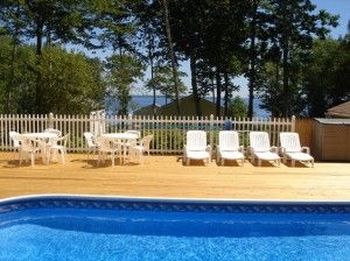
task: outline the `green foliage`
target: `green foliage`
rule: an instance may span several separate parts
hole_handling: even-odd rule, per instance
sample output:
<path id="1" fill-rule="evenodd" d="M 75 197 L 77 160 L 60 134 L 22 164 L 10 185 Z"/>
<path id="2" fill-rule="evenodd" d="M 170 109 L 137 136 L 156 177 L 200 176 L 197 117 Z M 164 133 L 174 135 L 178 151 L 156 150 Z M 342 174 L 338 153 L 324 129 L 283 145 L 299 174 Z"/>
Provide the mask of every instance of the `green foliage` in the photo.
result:
<path id="1" fill-rule="evenodd" d="M 146 84 L 146 88 L 150 90 L 155 90 L 168 97 L 173 97 L 174 99 L 175 93 L 175 88 L 173 78 L 172 68 L 169 66 L 157 66 L 154 70 L 154 74 L 153 79 L 150 79 Z M 180 83 L 180 93 L 184 93 L 186 91 L 186 87 L 182 81 L 180 80 L 179 85 Z M 179 71 L 178 74 L 181 78 L 182 77 L 186 76 L 186 73 Z"/>
<path id="2" fill-rule="evenodd" d="M 18 47 L 12 58 L 12 44 L 10 40 L 6 38 L 0 38 L 0 46 L 1 50 L 0 55 L 2 59 L 0 74 L 0 91 L 4 106 L 0 110 L 5 113 L 34 113 L 35 101 L 35 92 L 37 71 L 41 73 L 40 85 L 43 87 L 41 95 L 41 101 L 45 108 L 44 114 L 50 112 L 64 114 L 68 114 L 87 113 L 94 109 L 100 108 L 105 88 L 101 76 L 101 64 L 97 61 L 89 59 L 82 54 L 68 53 L 64 50 L 60 48 L 44 48 L 39 65 L 37 61 L 34 48 L 29 46 L 23 45 Z"/>
<path id="3" fill-rule="evenodd" d="M 230 107 L 229 105 L 230 113 L 231 111 L 233 117 L 247 117 L 247 107 L 245 103 L 244 99 L 238 96 L 235 96 L 230 102 Z"/>
<path id="4" fill-rule="evenodd" d="M 131 99 L 130 92 L 139 79 L 143 78 L 144 66 L 135 56 L 126 54 L 122 55 L 117 55 L 115 54 L 108 58 L 106 65 L 108 72 L 107 81 L 108 79 L 108 95 L 117 99 L 119 103 L 118 114 L 127 114 L 128 105 Z"/>
<path id="5" fill-rule="evenodd" d="M 304 65 L 308 60 L 312 46 L 314 36 L 325 37 L 328 31 L 329 26 L 336 26 L 337 16 L 332 16 L 323 10 L 318 13 L 314 12 L 316 6 L 312 5 L 309 0 L 296 0 L 290 1 L 270 0 L 266 10 L 270 20 L 270 25 L 268 29 L 268 38 L 270 42 L 270 49 L 267 53 L 268 63 L 265 67 L 265 80 L 263 86 L 259 91 L 263 99 L 264 107 L 270 110 L 273 116 L 290 116 L 294 114 L 300 114 L 302 110 L 300 102 L 301 100 L 301 74 L 304 69 Z"/>
<path id="6" fill-rule="evenodd" d="M 346 38 L 342 39 L 334 40 L 329 39 L 316 41 L 312 50 L 312 55 L 310 60 L 305 68 L 304 75 L 304 84 L 303 93 L 305 94 L 307 104 L 309 104 L 308 111 L 309 116 L 318 117 L 323 117 L 326 110 L 331 107 L 350 99 L 350 41 Z"/>
<path id="7" fill-rule="evenodd" d="M 322 115 L 327 107 L 349 98 L 349 36 L 334 43 L 319 43 L 312 49 L 315 38 L 326 38 L 331 26 L 336 26 L 338 17 L 330 14 L 323 10 L 317 13 L 315 7 L 310 0 L 244 0 L 230 1 L 208 0 L 199 1 L 183 0 L 162 1 L 120 0 L 73 1 L 69 0 L 56 1 L 48 0 L 24 1 L 7 0 L 0 2 L 0 85 L 1 113 L 45 113 L 51 111 L 58 113 L 82 113 L 98 107 L 105 93 L 104 80 L 108 82 L 107 93 L 119 100 L 118 113 L 126 114 L 131 93 L 142 78 L 144 71 L 144 63 L 151 67 L 151 78 L 145 86 L 154 92 L 158 90 L 165 94 L 174 93 L 175 79 L 168 67 L 170 53 L 173 68 L 177 67 L 182 60 L 190 61 L 192 92 L 197 102 L 201 96 L 211 92 L 216 96 L 217 106 L 224 100 L 225 112 L 229 101 L 237 87 L 233 83 L 234 77 L 243 73 L 249 80 L 250 102 L 248 115 L 252 114 L 252 103 L 256 90 L 263 99 L 265 108 L 271 111 L 273 116 L 288 116 L 298 114 Z M 103 47 L 112 49 L 113 55 L 107 59 L 105 75 L 101 63 L 89 59 L 80 54 L 68 53 L 61 47 L 66 43 L 77 44 L 89 48 Z M 168 3 L 168 19 L 164 19 L 163 4 Z M 200 115 L 199 103 L 196 102 L 196 112 Z M 168 51 L 173 48 L 176 55 Z M 166 41 L 171 38 L 172 44 Z"/>
<path id="8" fill-rule="evenodd" d="M 101 104 L 103 100 L 105 87 L 101 77 L 101 65 L 98 61 L 89 59 L 81 54 L 69 53 L 59 48 L 47 48 L 43 51 L 41 62 L 39 66 L 42 76 L 41 80 L 44 87 L 47 112 L 51 112 L 63 114 L 68 114 L 87 113 L 92 110 L 100 108 Z"/>

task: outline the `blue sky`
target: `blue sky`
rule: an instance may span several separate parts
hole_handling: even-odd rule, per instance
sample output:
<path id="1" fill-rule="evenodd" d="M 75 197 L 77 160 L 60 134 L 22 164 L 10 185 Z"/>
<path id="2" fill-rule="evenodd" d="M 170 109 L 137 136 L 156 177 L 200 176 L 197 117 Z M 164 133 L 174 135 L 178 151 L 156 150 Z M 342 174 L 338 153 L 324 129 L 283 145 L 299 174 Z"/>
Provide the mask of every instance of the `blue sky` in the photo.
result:
<path id="1" fill-rule="evenodd" d="M 350 19 L 350 0 L 312 0 L 313 3 L 317 6 L 317 10 L 324 9 L 330 13 L 334 15 L 340 15 L 339 21 L 339 25 L 337 28 L 333 28 L 331 34 L 332 38 L 337 38 L 340 36 L 344 36 L 347 32 L 347 26 L 348 22 Z"/>

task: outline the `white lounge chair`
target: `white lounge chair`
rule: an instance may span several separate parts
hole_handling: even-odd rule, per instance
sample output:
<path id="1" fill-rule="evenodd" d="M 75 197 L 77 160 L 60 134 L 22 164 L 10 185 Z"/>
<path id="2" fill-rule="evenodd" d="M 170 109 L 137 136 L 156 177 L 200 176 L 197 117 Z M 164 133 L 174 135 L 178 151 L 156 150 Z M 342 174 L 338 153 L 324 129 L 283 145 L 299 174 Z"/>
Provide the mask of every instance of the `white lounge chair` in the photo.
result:
<path id="1" fill-rule="evenodd" d="M 277 147 L 271 147 L 270 145 L 269 134 L 266 132 L 259 131 L 261 132 L 250 132 L 250 152 L 252 157 L 252 161 L 254 164 L 255 159 L 258 159 L 258 166 L 262 166 L 261 165 L 262 160 L 267 161 L 271 161 L 275 163 L 279 166 L 280 165 L 280 161 L 281 159 L 277 152 Z"/>
<path id="2" fill-rule="evenodd" d="M 314 167 L 314 159 L 310 154 L 310 148 L 305 146 L 301 147 L 300 142 L 299 134 L 294 132 L 281 132 L 280 134 L 281 154 L 282 152 L 284 162 L 286 163 L 287 159 L 291 160 L 292 167 L 296 166 L 295 165 L 295 161 L 305 162 L 306 163 L 311 164 L 312 167 Z"/>
<path id="3" fill-rule="evenodd" d="M 183 154 L 183 160 L 186 165 L 189 165 L 191 159 L 198 160 L 205 160 L 208 164 L 211 160 L 211 149 L 210 145 L 207 145 L 207 135 L 205 131 L 197 130 L 191 130 L 187 132 L 186 137 L 186 144 L 184 145 Z"/>
<path id="4" fill-rule="evenodd" d="M 217 146 L 217 162 L 222 165 L 224 165 L 224 161 L 227 160 L 237 160 L 241 162 L 241 166 L 245 165 L 244 164 L 244 147 L 239 145 L 239 136 L 237 131 L 224 130 L 219 132 L 219 143 Z"/>

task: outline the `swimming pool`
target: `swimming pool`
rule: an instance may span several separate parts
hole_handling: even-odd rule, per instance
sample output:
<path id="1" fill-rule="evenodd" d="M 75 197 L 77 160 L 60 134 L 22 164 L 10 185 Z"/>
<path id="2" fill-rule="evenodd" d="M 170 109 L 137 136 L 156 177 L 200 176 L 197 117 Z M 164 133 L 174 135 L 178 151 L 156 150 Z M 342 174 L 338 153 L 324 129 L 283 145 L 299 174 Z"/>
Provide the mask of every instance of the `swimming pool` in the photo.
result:
<path id="1" fill-rule="evenodd" d="M 50 195 L 10 199 L 0 201 L 0 260 L 348 260 L 350 253 L 350 202 L 275 202 L 261 201 L 153 199 L 138 198 L 67 196 Z"/>

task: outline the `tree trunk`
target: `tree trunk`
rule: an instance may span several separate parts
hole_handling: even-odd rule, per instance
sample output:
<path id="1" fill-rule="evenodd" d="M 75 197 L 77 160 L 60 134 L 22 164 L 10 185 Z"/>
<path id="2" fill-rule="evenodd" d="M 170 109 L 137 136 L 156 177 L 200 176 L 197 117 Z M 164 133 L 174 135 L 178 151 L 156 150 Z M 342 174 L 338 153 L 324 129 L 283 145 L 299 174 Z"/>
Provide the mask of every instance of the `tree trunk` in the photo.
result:
<path id="1" fill-rule="evenodd" d="M 43 27 L 44 27 L 42 15 L 40 12 L 36 14 L 36 48 L 37 70 L 36 86 L 35 95 L 35 113 L 45 113 L 44 108 L 43 90 L 42 81 L 42 76 L 40 68 L 42 51 L 43 39 Z"/>
<path id="2" fill-rule="evenodd" d="M 196 55 L 192 54 L 190 58 L 191 79 L 191 82 L 194 100 L 196 112 L 197 116 L 202 116 L 202 112 L 201 109 L 199 96 L 198 92 L 197 79 L 197 72 L 196 59 Z"/>
<path id="3" fill-rule="evenodd" d="M 225 95 L 224 100 L 224 116 L 228 116 L 228 112 L 229 96 L 230 98 L 229 91 L 229 77 L 227 72 L 224 73 L 224 78 L 225 84 L 224 91 Z"/>
<path id="4" fill-rule="evenodd" d="M 221 105 L 221 88 L 222 90 L 221 82 L 221 78 L 219 70 L 217 68 L 216 75 L 216 82 L 217 86 L 216 91 L 217 89 L 216 104 L 216 116 L 219 117 L 221 113 L 221 109 L 220 111 Z"/>
<path id="5" fill-rule="evenodd" d="M 169 54 L 171 62 L 173 73 L 174 82 L 175 90 L 175 97 L 177 113 L 181 116 L 181 110 L 179 92 L 179 83 L 175 55 L 173 47 L 170 24 L 169 19 L 169 12 L 167 2 L 167 0 L 161 0 L 162 2 L 164 16 L 166 31 L 167 38 L 168 42 Z"/>
<path id="6" fill-rule="evenodd" d="M 250 39 L 250 58 L 249 79 L 249 85 L 248 83 L 249 93 L 248 113 L 248 117 L 252 118 L 254 114 L 254 92 L 256 88 L 256 35 L 256 16 L 258 5 L 257 0 L 253 0 L 252 20 L 250 24 L 250 32 L 251 30 Z"/>

